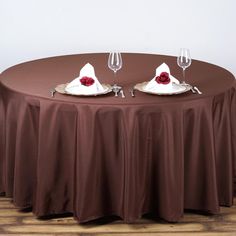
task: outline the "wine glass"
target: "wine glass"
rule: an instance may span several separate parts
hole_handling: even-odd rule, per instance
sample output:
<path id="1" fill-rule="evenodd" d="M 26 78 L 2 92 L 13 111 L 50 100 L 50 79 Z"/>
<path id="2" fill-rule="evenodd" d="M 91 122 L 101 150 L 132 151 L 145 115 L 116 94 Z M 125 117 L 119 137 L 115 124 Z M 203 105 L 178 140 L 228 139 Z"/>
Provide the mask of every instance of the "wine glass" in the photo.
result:
<path id="1" fill-rule="evenodd" d="M 181 48 L 179 54 L 178 59 L 177 57 L 177 62 L 178 66 L 182 68 L 183 70 L 183 80 L 182 84 L 186 85 L 185 78 L 185 72 L 186 68 L 187 68 L 191 65 L 191 61 L 190 50 L 186 48 Z"/>
<path id="2" fill-rule="evenodd" d="M 108 66 L 112 71 L 113 69 L 114 75 L 114 86 L 113 84 L 112 88 L 114 92 L 116 97 L 118 96 L 118 92 L 119 92 L 121 88 L 122 87 L 117 85 L 115 80 L 117 71 L 121 69 L 122 67 L 122 60 L 121 53 L 117 52 L 111 52 L 109 55 L 108 62 Z"/>

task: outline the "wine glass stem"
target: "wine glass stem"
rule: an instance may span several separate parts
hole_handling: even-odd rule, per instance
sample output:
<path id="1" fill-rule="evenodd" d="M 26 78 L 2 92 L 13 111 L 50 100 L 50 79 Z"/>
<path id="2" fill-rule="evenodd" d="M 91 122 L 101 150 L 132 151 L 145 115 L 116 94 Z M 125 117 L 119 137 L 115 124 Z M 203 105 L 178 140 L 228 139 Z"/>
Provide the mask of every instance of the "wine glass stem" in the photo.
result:
<path id="1" fill-rule="evenodd" d="M 186 83 L 185 80 L 185 68 L 183 68 L 183 83 L 185 84 Z"/>
<path id="2" fill-rule="evenodd" d="M 116 86 L 116 75 L 117 71 L 114 71 L 114 84 L 113 82 L 114 86 Z"/>

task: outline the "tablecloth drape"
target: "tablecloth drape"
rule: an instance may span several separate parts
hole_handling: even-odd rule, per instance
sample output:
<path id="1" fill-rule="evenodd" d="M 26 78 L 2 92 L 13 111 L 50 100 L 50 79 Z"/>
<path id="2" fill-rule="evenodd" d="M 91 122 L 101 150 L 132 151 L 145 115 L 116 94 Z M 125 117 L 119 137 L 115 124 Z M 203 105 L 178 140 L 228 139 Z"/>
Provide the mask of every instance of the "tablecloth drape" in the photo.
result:
<path id="1" fill-rule="evenodd" d="M 128 97 L 129 83 L 135 83 L 139 77 L 137 69 L 137 77 L 128 75 L 128 67 L 133 68 L 131 57 L 142 59 L 138 54 L 127 54 L 124 58 L 127 64 L 126 75 L 135 79 L 124 82 L 127 100 L 116 99 L 110 94 L 97 98 L 78 98 L 57 94 L 54 99 L 42 94 L 33 95 L 22 91 L 20 85 L 18 90 L 12 84 L 22 82 L 21 69 L 26 68 L 27 78 L 34 77 L 34 73 L 24 64 L 5 72 L 1 75 L 0 92 L 0 192 L 5 192 L 7 196 L 12 197 L 15 204 L 20 207 L 32 206 L 33 212 L 38 216 L 68 212 L 72 212 L 80 223 L 108 215 L 117 215 L 127 222 L 133 222 L 144 214 L 151 212 L 167 221 L 178 221 L 186 209 L 202 210 L 212 213 L 219 213 L 219 205 L 228 206 L 232 205 L 236 170 L 235 158 L 236 144 L 235 136 L 236 128 L 235 118 L 236 108 L 235 82 L 233 76 L 223 69 L 203 62 L 196 62 L 198 69 L 205 66 L 225 76 L 216 80 L 215 90 L 208 86 L 209 81 L 201 85 L 204 95 L 187 94 L 161 97 L 136 92 L 136 98 Z M 65 65 L 70 56 L 33 62 L 38 71 L 43 71 L 45 63 L 49 63 L 51 68 L 58 68 L 58 64 Z M 167 59 L 173 64 L 173 58 L 150 55 L 152 59 Z M 98 54 L 99 62 L 106 54 Z M 78 54 L 77 59 L 84 56 Z M 16 70 L 20 71 L 17 78 Z M 32 86 L 28 84 L 25 88 Z"/>

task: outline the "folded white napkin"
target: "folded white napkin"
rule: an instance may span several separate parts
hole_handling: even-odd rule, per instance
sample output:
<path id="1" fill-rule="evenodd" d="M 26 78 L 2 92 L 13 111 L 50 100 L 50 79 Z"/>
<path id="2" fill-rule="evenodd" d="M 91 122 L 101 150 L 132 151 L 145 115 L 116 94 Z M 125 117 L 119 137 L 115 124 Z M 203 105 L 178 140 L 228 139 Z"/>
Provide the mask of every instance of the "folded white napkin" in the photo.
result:
<path id="1" fill-rule="evenodd" d="M 170 74 L 170 70 L 167 64 L 166 63 L 162 63 L 159 67 L 156 68 L 156 74 L 154 78 L 148 82 L 144 89 L 147 91 L 154 92 L 171 92 L 173 88 L 173 82 L 177 84 L 179 84 L 179 81 Z M 156 77 L 160 75 L 163 72 L 167 72 L 169 74 L 170 82 L 167 84 L 160 84 L 156 82 Z"/>
<path id="2" fill-rule="evenodd" d="M 68 84 L 65 89 L 68 92 L 73 94 L 84 95 L 90 95 L 102 92 L 104 92 L 104 88 L 103 87 L 98 80 L 95 74 L 94 68 L 91 64 L 87 63 L 80 71 L 80 75 Z M 81 80 L 82 79 L 84 78 L 87 79 L 87 78 L 91 78 L 94 80 L 93 84 L 89 86 L 83 85 L 83 84 Z"/>

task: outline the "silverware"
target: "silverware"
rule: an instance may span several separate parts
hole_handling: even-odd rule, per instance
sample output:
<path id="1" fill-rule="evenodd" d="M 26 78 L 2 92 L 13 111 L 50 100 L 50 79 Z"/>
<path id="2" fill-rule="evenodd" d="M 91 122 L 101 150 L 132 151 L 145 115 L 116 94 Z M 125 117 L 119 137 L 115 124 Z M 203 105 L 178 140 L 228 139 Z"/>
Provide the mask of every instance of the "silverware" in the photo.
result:
<path id="1" fill-rule="evenodd" d="M 56 92 L 55 88 L 54 88 L 50 90 L 51 97 L 54 97 L 55 92 Z"/>
<path id="2" fill-rule="evenodd" d="M 120 92 L 122 98 L 125 98 L 125 95 L 123 89 L 121 89 Z"/>
<path id="3" fill-rule="evenodd" d="M 193 86 L 189 84 L 184 83 L 186 84 L 182 84 L 185 85 L 189 86 L 191 91 L 194 93 L 202 94 L 202 92 L 195 86 Z"/>
<path id="4" fill-rule="evenodd" d="M 195 93 L 193 94 L 197 93 L 193 86 L 189 85 L 187 86 L 189 86 L 191 91 L 193 92 L 191 93 Z"/>
<path id="5" fill-rule="evenodd" d="M 118 95 L 120 91 L 122 88 L 121 87 L 116 85 L 117 86 L 113 86 L 112 89 L 112 91 L 116 94 L 113 96 L 118 97 Z"/>
<path id="6" fill-rule="evenodd" d="M 188 86 L 192 92 L 192 93 L 197 94 L 195 93 L 202 94 L 202 92 L 195 86 L 193 86 L 189 84 L 185 83 L 181 83 L 181 85 Z"/>
<path id="7" fill-rule="evenodd" d="M 134 88 L 132 88 L 128 91 L 130 91 L 132 97 L 135 97 Z"/>
<path id="8" fill-rule="evenodd" d="M 199 94 L 203 94 L 202 93 L 196 86 L 193 86 L 194 90 Z"/>

